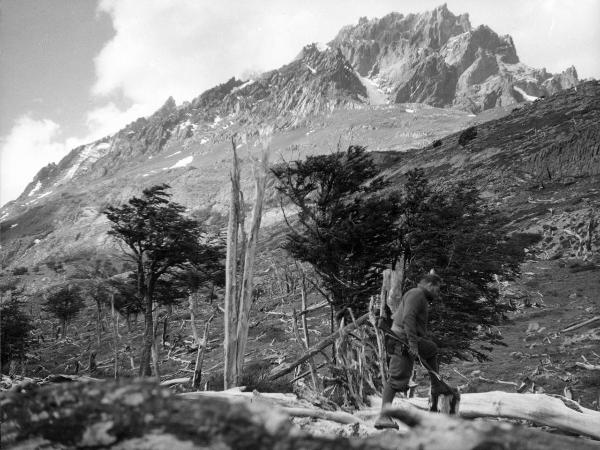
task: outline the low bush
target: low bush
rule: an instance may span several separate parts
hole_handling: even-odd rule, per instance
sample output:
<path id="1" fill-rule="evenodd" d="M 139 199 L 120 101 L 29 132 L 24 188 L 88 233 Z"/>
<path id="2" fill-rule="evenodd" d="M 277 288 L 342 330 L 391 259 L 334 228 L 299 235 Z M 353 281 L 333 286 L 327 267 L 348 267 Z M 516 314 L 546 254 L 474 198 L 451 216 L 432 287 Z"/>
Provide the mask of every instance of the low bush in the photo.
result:
<path id="1" fill-rule="evenodd" d="M 12 273 L 16 276 L 24 275 L 28 273 L 28 268 L 26 267 L 17 267 L 13 269 Z"/>
<path id="2" fill-rule="evenodd" d="M 466 129 L 460 134 L 458 142 L 461 146 L 465 146 L 468 142 L 472 141 L 477 135 L 477 131 L 476 127 L 473 126 Z"/>

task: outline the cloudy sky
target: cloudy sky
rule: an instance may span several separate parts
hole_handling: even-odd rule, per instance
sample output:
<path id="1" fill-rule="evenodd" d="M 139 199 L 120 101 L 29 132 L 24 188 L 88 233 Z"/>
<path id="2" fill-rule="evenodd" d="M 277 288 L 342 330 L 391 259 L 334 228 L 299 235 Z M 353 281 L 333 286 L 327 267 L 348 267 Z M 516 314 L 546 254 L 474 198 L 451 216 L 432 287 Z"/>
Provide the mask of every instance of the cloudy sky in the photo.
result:
<path id="1" fill-rule="evenodd" d="M 361 16 L 380 17 L 392 11 L 404 13 L 421 12 L 439 6 L 444 0 L 31 0 L 1 0 L 0 5 L 0 205 L 17 197 L 41 167 L 51 162 L 57 162 L 73 147 L 115 132 L 135 118 L 150 114 L 171 95 L 180 103 L 231 77 L 275 68 L 290 61 L 306 43 L 330 41 L 343 25 L 356 23 Z M 487 24 L 499 34 L 512 34 L 521 62 L 557 73 L 574 64 L 581 78 L 600 78 L 600 0 L 447 0 L 448 7 L 455 15 L 468 12 L 473 25 Z"/>

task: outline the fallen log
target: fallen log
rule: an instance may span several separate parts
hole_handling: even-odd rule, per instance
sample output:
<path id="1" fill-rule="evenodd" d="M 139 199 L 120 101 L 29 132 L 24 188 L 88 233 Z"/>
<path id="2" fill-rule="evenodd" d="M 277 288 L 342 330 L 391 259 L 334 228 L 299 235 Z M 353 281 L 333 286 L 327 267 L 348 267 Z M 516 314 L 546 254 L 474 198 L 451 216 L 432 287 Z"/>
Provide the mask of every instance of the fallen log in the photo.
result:
<path id="1" fill-rule="evenodd" d="M 256 391 L 252 392 L 242 391 L 243 387 L 236 387 L 222 391 L 202 391 L 181 393 L 177 396 L 187 399 L 210 398 L 237 399 L 241 399 L 252 402 L 257 401 L 269 404 L 270 405 L 284 407 L 311 407 L 310 403 L 298 398 L 297 395 L 290 393 L 260 393 Z"/>
<path id="2" fill-rule="evenodd" d="M 224 391 L 203 391 L 179 394 L 179 396 L 190 400 L 201 398 L 207 398 L 226 399 L 233 402 L 249 402 L 255 404 L 263 404 L 268 407 L 276 406 L 282 411 L 293 417 L 309 417 L 331 421 L 343 424 L 347 424 L 364 423 L 360 418 L 344 411 L 329 411 L 313 407 L 309 402 L 299 398 L 294 394 L 267 393 L 251 392 L 245 392 L 238 388 L 234 388 Z"/>
<path id="3" fill-rule="evenodd" d="M 515 382 L 512 382 L 500 380 L 495 380 L 483 377 L 484 376 L 478 376 L 477 378 L 478 380 L 490 383 L 501 384 L 512 386 L 518 389 L 519 385 L 519 384 Z"/>
<path id="4" fill-rule="evenodd" d="M 562 332 L 567 332 L 572 331 L 599 320 L 600 320 L 600 316 L 596 316 L 592 318 L 576 324 L 570 326 L 560 331 Z"/>
<path id="5" fill-rule="evenodd" d="M 411 427 L 411 432 L 403 436 L 402 448 L 417 448 L 430 450 L 493 449 L 521 449 L 525 450 L 560 449 L 574 448 L 590 450 L 599 448 L 597 442 L 554 434 L 501 422 L 469 421 L 462 420 L 450 415 L 430 413 L 419 410 L 404 401 L 399 407 L 386 408 L 386 413 Z"/>
<path id="6" fill-rule="evenodd" d="M 272 381 L 293 371 L 297 366 L 305 362 L 324 349 L 332 344 L 340 337 L 344 336 L 363 324 L 367 322 L 369 318 L 369 314 L 367 313 L 351 323 L 333 333 L 318 343 L 314 345 L 301 357 L 290 363 L 282 364 L 272 370 L 268 379 Z"/>
<path id="7" fill-rule="evenodd" d="M 565 431 L 591 437 L 600 440 L 600 412 L 581 407 L 577 408 L 574 401 L 566 401 L 560 398 L 543 394 L 528 394 L 510 393 L 499 391 L 461 394 L 461 399 L 459 415 L 465 418 L 473 418 L 490 417 L 528 420 L 539 425 L 550 426 Z M 408 402 L 422 409 L 428 409 L 428 398 L 409 398 Z"/>
<path id="8" fill-rule="evenodd" d="M 362 420 L 352 414 L 342 411 L 329 411 L 313 408 L 303 408 L 281 407 L 281 410 L 293 417 L 308 417 L 332 421 L 343 424 L 349 424 L 362 423 Z"/>
<path id="9" fill-rule="evenodd" d="M 578 367 L 585 368 L 583 369 L 590 370 L 600 370 L 600 365 L 594 365 L 587 363 L 577 362 L 574 364 Z"/>
<path id="10" fill-rule="evenodd" d="M 182 377 L 184 378 L 179 378 L 167 380 L 162 381 L 160 384 L 162 386 L 170 386 L 174 385 L 187 383 L 190 381 L 191 377 Z"/>

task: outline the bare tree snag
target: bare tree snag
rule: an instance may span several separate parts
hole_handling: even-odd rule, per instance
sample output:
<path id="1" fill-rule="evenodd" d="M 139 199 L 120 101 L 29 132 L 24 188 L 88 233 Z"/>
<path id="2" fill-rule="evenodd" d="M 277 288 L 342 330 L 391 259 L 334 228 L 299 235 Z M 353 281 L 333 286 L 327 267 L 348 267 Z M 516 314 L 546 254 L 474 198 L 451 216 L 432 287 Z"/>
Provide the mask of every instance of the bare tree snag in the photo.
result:
<path id="1" fill-rule="evenodd" d="M 114 361 L 114 378 L 117 379 L 118 377 L 118 332 L 117 325 L 115 317 L 115 299 L 114 293 L 111 293 L 111 312 L 113 332 Z"/>
<path id="2" fill-rule="evenodd" d="M 262 214 L 262 209 L 268 169 L 268 161 L 272 129 L 267 129 L 260 132 L 262 148 L 261 158 L 254 164 L 254 173 L 256 193 L 249 238 L 246 234 L 244 223 L 245 219 L 243 195 L 240 182 L 240 170 L 237 149 L 236 137 L 232 137 L 233 163 L 231 178 L 231 192 L 229 217 L 226 267 L 225 312 L 224 365 L 224 388 L 228 388 L 237 385 L 242 372 L 248 332 L 248 319 L 252 301 L 254 261 Z"/>
<path id="3" fill-rule="evenodd" d="M 238 231 L 240 223 L 240 216 L 242 209 L 240 194 L 240 176 L 239 163 L 237 155 L 237 144 L 234 137 L 232 137 L 233 165 L 231 175 L 231 189 L 227 236 L 226 273 L 224 309 L 224 383 L 225 389 L 235 386 L 238 377 L 236 360 L 237 348 L 237 335 L 238 309 L 239 305 L 237 301 L 238 245 Z"/>
<path id="4" fill-rule="evenodd" d="M 196 301 L 195 294 L 190 291 L 188 296 L 190 316 L 190 325 L 192 332 L 193 338 L 195 343 L 199 343 L 199 337 L 195 321 Z"/>
<path id="5" fill-rule="evenodd" d="M 321 388 L 321 384 L 317 375 L 317 371 L 313 358 L 308 360 L 311 377 L 315 391 L 319 391 Z M 307 351 L 310 347 L 310 342 L 307 319 L 307 314 L 302 314 L 304 315 L 300 315 L 304 337 L 305 348 Z M 306 276 L 303 272 L 302 274 L 301 301 L 302 310 L 306 312 L 307 306 L 307 299 Z"/>
<path id="6" fill-rule="evenodd" d="M 386 356 L 386 352 L 384 344 L 384 338 L 381 332 L 377 326 L 375 314 L 375 307 L 374 302 L 375 298 L 373 295 L 370 300 L 369 309 L 369 319 L 373 327 L 376 331 L 377 351 L 378 351 L 379 363 L 380 375 L 382 386 L 386 384 L 385 383 L 387 378 Z M 381 301 L 380 317 L 383 317 L 384 311 L 384 307 L 385 303 Z M 384 276 L 384 284 L 385 282 L 385 274 Z"/>
<path id="7" fill-rule="evenodd" d="M 206 349 L 206 346 L 208 342 L 208 334 L 209 326 L 216 315 L 212 314 L 205 324 L 204 329 L 202 340 L 198 340 L 197 343 L 198 347 L 195 365 L 194 374 L 192 380 L 192 388 L 198 390 L 200 386 L 203 362 Z"/>
<path id="8" fill-rule="evenodd" d="M 335 340 L 346 335 L 358 327 L 367 322 L 369 318 L 369 314 L 367 313 L 357 319 L 357 320 L 338 330 L 316 344 L 307 351 L 304 355 L 290 363 L 280 365 L 271 371 L 269 378 L 270 380 L 274 380 L 293 371 L 297 366 L 305 362 L 329 346 L 335 343 Z"/>
<path id="9" fill-rule="evenodd" d="M 248 335 L 249 314 L 252 302 L 254 266 L 254 262 L 261 221 L 268 170 L 270 147 L 270 143 L 272 130 L 260 130 L 262 149 L 260 160 L 255 162 L 254 168 L 255 190 L 255 198 L 252 215 L 250 233 L 246 245 L 244 258 L 243 273 L 239 303 L 239 314 L 237 326 L 237 357 L 238 377 L 243 367 L 244 358 Z"/>

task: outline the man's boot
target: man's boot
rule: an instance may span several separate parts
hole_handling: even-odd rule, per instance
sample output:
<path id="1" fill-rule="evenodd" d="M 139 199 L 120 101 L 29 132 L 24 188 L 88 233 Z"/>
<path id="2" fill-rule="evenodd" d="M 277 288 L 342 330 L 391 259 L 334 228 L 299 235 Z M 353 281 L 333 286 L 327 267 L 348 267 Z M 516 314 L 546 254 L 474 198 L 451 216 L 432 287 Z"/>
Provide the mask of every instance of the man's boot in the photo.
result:
<path id="1" fill-rule="evenodd" d="M 431 379 L 431 383 L 429 403 L 429 410 L 432 412 L 440 412 L 438 409 L 438 400 L 442 395 L 446 397 L 446 401 L 441 407 L 443 412 L 450 414 L 458 414 L 458 407 L 460 400 L 460 394 L 457 389 L 453 389 L 437 380 L 433 374 L 430 374 Z"/>
<path id="2" fill-rule="evenodd" d="M 386 414 L 381 413 L 375 422 L 374 427 L 377 429 L 399 429 L 399 427 L 394 421 L 391 417 Z M 382 409 L 387 406 L 391 405 L 395 396 L 396 392 L 389 384 L 385 385 L 382 395 Z"/>

